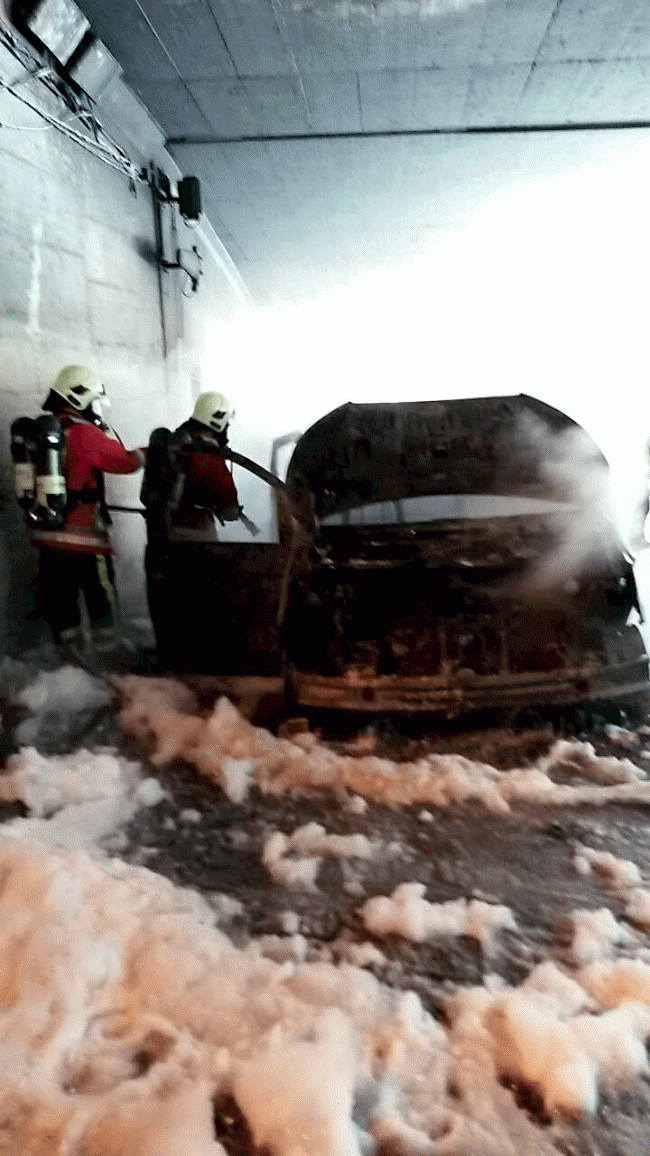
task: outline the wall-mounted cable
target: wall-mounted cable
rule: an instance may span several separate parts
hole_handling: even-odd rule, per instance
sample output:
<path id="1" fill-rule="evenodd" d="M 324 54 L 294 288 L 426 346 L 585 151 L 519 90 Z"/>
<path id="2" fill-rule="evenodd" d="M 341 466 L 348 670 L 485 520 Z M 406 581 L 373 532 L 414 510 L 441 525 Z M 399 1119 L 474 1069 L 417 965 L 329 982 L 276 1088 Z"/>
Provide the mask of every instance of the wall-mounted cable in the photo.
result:
<path id="1" fill-rule="evenodd" d="M 26 70 L 26 75 L 15 82 L 8 84 L 0 78 L 0 88 L 24 105 L 46 122 L 46 126 L 54 129 L 94 156 L 103 163 L 124 174 L 132 182 L 146 183 L 146 174 L 132 161 L 121 147 L 104 129 L 93 113 L 89 97 L 86 107 L 81 107 L 78 94 L 72 85 L 66 86 L 65 78 L 54 74 L 52 69 L 35 58 L 35 51 L 22 44 L 7 30 L 0 25 L 0 42 Z M 84 131 L 64 121 L 38 104 L 35 99 L 27 96 L 24 90 L 25 84 L 35 80 L 44 85 L 52 95 L 64 102 Z M 0 126 L 20 131 L 21 126 L 5 125 L 0 121 Z M 27 125 L 23 131 L 30 131 Z"/>

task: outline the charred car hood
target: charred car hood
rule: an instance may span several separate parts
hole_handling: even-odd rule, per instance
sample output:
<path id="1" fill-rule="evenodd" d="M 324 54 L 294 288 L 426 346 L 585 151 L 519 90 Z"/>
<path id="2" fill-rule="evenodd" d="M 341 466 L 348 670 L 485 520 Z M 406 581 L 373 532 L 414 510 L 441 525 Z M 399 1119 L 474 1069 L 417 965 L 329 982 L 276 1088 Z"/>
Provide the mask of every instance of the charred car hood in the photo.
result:
<path id="1" fill-rule="evenodd" d="M 403 403 L 344 404 L 318 421 L 299 439 L 287 471 L 288 490 L 299 510 L 304 510 L 305 490 L 314 497 L 310 512 L 321 518 L 370 503 L 389 502 L 420 495 L 510 495 L 564 502 L 572 498 L 564 471 L 549 469 L 549 461 L 572 457 L 572 439 L 579 439 L 581 460 L 590 459 L 601 468 L 607 464 L 597 446 L 573 419 L 537 399 L 523 394 L 514 396 Z"/>

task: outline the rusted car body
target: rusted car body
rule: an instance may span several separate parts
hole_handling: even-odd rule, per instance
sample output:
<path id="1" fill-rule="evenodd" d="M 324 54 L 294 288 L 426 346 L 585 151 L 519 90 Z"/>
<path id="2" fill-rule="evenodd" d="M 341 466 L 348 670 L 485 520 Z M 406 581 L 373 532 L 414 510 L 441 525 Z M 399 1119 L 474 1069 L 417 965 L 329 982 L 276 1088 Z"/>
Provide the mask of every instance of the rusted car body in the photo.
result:
<path id="1" fill-rule="evenodd" d="M 322 418 L 299 438 L 288 468 L 287 490 L 298 523 L 291 534 L 285 517 L 281 537 L 287 598 L 280 641 L 297 705 L 369 712 L 427 712 L 453 716 L 481 710 L 569 705 L 610 699 L 621 701 L 648 691 L 648 660 L 633 611 L 638 605 L 632 567 L 606 513 L 607 464 L 595 443 L 569 417 L 530 396 L 516 396 L 411 403 L 345 404 Z"/>

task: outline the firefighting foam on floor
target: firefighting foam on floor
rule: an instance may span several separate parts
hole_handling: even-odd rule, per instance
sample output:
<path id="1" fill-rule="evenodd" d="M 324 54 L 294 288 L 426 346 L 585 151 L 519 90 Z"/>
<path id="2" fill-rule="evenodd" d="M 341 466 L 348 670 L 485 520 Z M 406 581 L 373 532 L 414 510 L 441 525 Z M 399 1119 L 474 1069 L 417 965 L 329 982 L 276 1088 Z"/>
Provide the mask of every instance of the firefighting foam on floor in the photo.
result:
<path id="1" fill-rule="evenodd" d="M 16 741 L 0 784 L 4 815 L 0 829 L 2 1150 L 73 1156 L 168 1156 L 267 1151 L 276 1156 L 355 1156 L 370 1153 L 484 1153 L 633 1152 L 650 1078 L 645 1042 L 650 1033 L 650 856 L 645 852 L 650 730 L 611 726 L 593 742 L 542 735 L 546 749 L 531 756 L 513 740 L 499 767 L 464 755 L 430 753 L 401 763 L 363 751 L 351 755 L 307 730 L 283 739 L 247 722 L 225 697 L 200 712 L 190 690 L 171 680 L 117 678 L 118 705 L 107 685 L 72 667 L 42 673 L 7 661 L 2 668 L 6 721 Z"/>

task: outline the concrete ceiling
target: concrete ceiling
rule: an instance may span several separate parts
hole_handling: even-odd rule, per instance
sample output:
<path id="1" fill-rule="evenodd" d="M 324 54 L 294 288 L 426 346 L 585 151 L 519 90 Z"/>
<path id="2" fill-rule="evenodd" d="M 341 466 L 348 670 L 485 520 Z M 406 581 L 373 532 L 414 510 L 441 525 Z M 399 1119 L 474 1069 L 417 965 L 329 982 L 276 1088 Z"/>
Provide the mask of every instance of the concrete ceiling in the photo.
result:
<path id="1" fill-rule="evenodd" d="M 254 298 L 263 302 L 297 297 L 344 283 L 358 272 L 409 262 L 427 249 L 436 231 L 460 225 L 490 198 L 530 180 L 590 163 L 596 137 L 614 155 L 629 131 L 567 131 L 567 126 L 650 123 L 650 6 L 646 0 L 118 0 L 80 0 L 94 30 L 121 63 L 125 77 L 160 124 L 181 170 L 201 178 L 205 211 L 228 248 Z"/>

